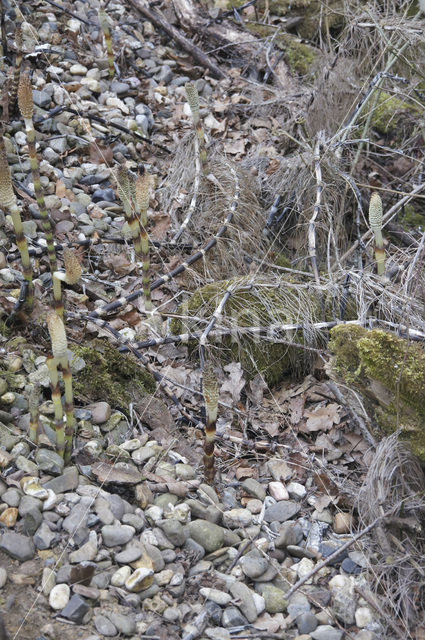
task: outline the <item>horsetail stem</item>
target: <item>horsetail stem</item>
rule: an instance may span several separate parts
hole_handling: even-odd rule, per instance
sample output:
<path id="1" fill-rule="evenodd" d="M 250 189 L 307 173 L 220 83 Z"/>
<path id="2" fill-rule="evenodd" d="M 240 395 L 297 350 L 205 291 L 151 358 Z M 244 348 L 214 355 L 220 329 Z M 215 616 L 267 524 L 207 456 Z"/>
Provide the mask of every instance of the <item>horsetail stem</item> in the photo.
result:
<path id="1" fill-rule="evenodd" d="M 16 242 L 21 256 L 24 278 L 27 284 L 26 299 L 26 306 L 30 311 L 33 305 L 33 284 L 32 280 L 33 276 L 28 249 L 27 241 L 24 235 L 20 212 L 13 189 L 13 187 L 5 149 L 3 136 L 0 134 L 0 205 L 10 212 L 16 236 Z"/>
<path id="2" fill-rule="evenodd" d="M 385 253 L 382 232 L 383 211 L 382 200 L 378 193 L 373 192 L 371 196 L 369 208 L 369 220 L 370 226 L 375 238 L 375 256 L 377 267 L 377 271 L 378 275 L 383 275 L 385 272 Z"/>
<path id="3" fill-rule="evenodd" d="M 185 87 L 187 99 L 191 110 L 194 126 L 198 140 L 199 146 L 199 156 L 203 173 L 207 174 L 207 158 L 204 134 L 200 118 L 199 109 L 199 96 L 195 85 L 191 83 L 187 83 Z"/>
<path id="4" fill-rule="evenodd" d="M 108 20 L 106 12 L 103 8 L 99 8 L 98 11 L 99 22 L 103 32 L 106 47 L 107 51 L 109 72 L 110 78 L 112 80 L 115 74 L 114 65 L 113 51 L 112 40 Z"/>
<path id="5" fill-rule="evenodd" d="M 15 57 L 15 63 L 13 73 L 13 79 L 11 88 L 10 93 L 10 113 L 12 114 L 17 111 L 17 97 L 18 87 L 22 63 L 23 57 L 23 52 L 22 23 L 17 21 L 15 29 L 15 46 L 16 50 Z"/>
<path id="6" fill-rule="evenodd" d="M 58 453 L 67 460 L 70 456 L 72 447 L 72 441 L 75 425 L 73 402 L 72 377 L 67 350 L 67 341 L 65 327 L 63 321 L 55 311 L 50 311 L 47 316 L 48 329 L 51 337 L 53 357 L 49 357 L 47 361 L 47 365 L 49 369 L 52 391 L 52 399 L 55 412 L 56 438 Z M 59 384 L 58 367 L 59 365 L 63 375 L 65 391 L 65 401 L 66 429 L 64 429 L 63 414 Z"/>
<path id="7" fill-rule="evenodd" d="M 53 238 L 53 231 L 51 221 L 48 214 L 42 189 L 40 179 L 39 163 L 36 151 L 36 133 L 33 124 L 33 101 L 31 80 L 28 73 L 21 74 L 18 89 L 18 103 L 21 114 L 24 120 L 28 147 L 30 164 L 37 203 L 40 212 L 42 228 L 45 234 L 50 268 L 52 275 L 57 269 L 57 261 Z"/>
<path id="8" fill-rule="evenodd" d="M 147 229 L 148 220 L 147 219 L 147 212 L 149 204 L 152 181 L 152 177 L 145 169 L 137 178 L 135 186 L 135 196 L 136 205 L 140 218 L 140 224 L 137 225 L 139 234 L 140 249 L 139 254 L 142 261 L 142 284 L 145 301 L 145 309 L 152 312 L 152 307 L 150 285 L 150 263 L 149 240 Z M 138 252 L 135 245 L 136 253 Z"/>
<path id="9" fill-rule="evenodd" d="M 30 416 L 29 431 L 29 437 L 31 441 L 35 444 L 37 444 L 38 440 L 40 422 L 39 424 L 39 384 L 31 384 L 30 387 L 29 400 L 28 400 Z"/>
<path id="10" fill-rule="evenodd" d="M 216 430 L 216 425 L 218 406 L 218 389 L 217 378 L 211 363 L 207 361 L 202 374 L 202 388 L 205 404 L 205 411 L 206 415 L 205 428 L 204 455 L 203 459 L 204 463 L 204 474 L 206 482 L 213 485 L 215 472 L 214 455 L 214 445 Z"/>
<path id="11" fill-rule="evenodd" d="M 63 253 L 65 272 L 59 271 L 55 271 L 53 274 L 53 294 L 56 313 L 63 319 L 64 308 L 61 285 L 62 281 L 70 285 L 76 284 L 81 276 L 82 269 L 75 252 L 68 248 L 64 248 Z"/>

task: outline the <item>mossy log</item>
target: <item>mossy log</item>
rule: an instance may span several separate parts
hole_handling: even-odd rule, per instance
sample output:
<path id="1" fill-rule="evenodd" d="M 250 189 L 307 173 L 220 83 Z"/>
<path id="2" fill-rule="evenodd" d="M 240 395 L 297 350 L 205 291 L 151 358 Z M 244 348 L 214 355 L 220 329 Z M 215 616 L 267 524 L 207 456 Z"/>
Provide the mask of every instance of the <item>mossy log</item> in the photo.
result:
<path id="1" fill-rule="evenodd" d="M 425 463 L 425 351 L 421 345 L 409 342 L 390 333 L 380 330 L 369 331 L 359 326 L 337 326 L 331 330 L 329 348 L 335 355 L 334 363 L 336 371 L 342 376 L 346 383 L 354 386 L 365 395 L 369 408 L 373 411 L 377 426 L 385 434 L 393 433 L 396 429 L 401 429 L 401 437 L 409 443 L 414 453 Z"/>

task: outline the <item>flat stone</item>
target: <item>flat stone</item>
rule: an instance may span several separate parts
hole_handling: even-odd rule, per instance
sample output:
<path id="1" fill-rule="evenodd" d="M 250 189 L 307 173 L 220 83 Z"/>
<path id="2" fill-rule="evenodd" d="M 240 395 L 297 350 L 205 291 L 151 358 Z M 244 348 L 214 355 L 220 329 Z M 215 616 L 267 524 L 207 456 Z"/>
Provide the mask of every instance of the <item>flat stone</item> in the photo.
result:
<path id="1" fill-rule="evenodd" d="M 130 612 L 125 615 L 119 613 L 113 612 L 115 613 L 109 613 L 108 616 L 110 620 L 114 625 L 117 629 L 119 633 L 121 633 L 126 636 L 130 636 L 136 633 L 136 626 L 135 615 Z"/>
<path id="2" fill-rule="evenodd" d="M 268 563 L 267 559 L 261 556 L 256 557 L 247 555 L 242 557 L 239 562 L 243 572 L 248 578 L 254 580 L 260 576 L 265 573 L 268 567 Z"/>
<path id="3" fill-rule="evenodd" d="M 108 403 L 103 401 L 100 401 L 93 404 L 88 407 L 91 413 L 91 422 L 94 424 L 102 424 L 106 422 L 110 418 L 111 414 L 111 407 Z"/>
<path id="4" fill-rule="evenodd" d="M 340 534 L 348 533 L 351 531 L 353 523 L 352 516 L 350 513 L 342 512 L 338 512 L 335 516 L 333 524 L 333 529 L 335 533 Z"/>
<path id="5" fill-rule="evenodd" d="M 234 606 L 229 606 L 223 611 L 221 624 L 222 623 L 223 627 L 228 628 L 234 627 L 243 626 L 248 624 L 248 620 L 241 612 L 238 608 Z"/>
<path id="6" fill-rule="evenodd" d="M 179 547 L 183 546 L 188 536 L 186 535 L 185 530 L 183 526 L 178 520 L 169 518 L 171 519 L 161 520 L 158 524 L 163 531 L 165 535 L 175 547 Z"/>
<path id="7" fill-rule="evenodd" d="M 7 581 L 7 572 L 5 568 L 4 567 L 0 567 L 0 589 L 3 588 Z"/>
<path id="8" fill-rule="evenodd" d="M 374 618 L 373 614 L 370 608 L 366 606 L 361 606 L 356 609 L 355 614 L 355 620 L 356 626 L 360 628 L 364 628 L 372 622 L 373 622 Z"/>
<path id="9" fill-rule="evenodd" d="M 88 586 L 90 583 L 94 575 L 94 573 L 97 567 L 96 563 L 85 560 L 76 565 L 70 568 L 68 580 L 63 580 L 73 585 Z M 91 532 L 90 536 L 92 534 L 96 535 L 95 532 Z"/>
<path id="10" fill-rule="evenodd" d="M 115 554 L 114 559 L 119 564 L 129 564 L 136 561 L 141 557 L 143 553 L 143 549 L 138 546 L 131 546 Z"/>
<path id="11" fill-rule="evenodd" d="M 288 614 L 294 619 L 303 614 L 310 612 L 311 608 L 309 601 L 305 595 L 301 593 L 296 593 L 291 596 L 288 603 L 287 610 Z"/>
<path id="12" fill-rule="evenodd" d="M 128 525 L 106 525 L 102 527 L 101 531 L 103 542 L 105 546 L 110 547 L 119 546 L 127 543 L 134 537 L 135 533 L 135 529 Z"/>
<path id="13" fill-rule="evenodd" d="M 0 516 L 0 523 L 1 523 L 8 528 L 12 528 L 15 524 L 18 516 L 18 509 L 15 507 L 9 507 L 3 511 Z"/>
<path id="14" fill-rule="evenodd" d="M 310 612 L 306 612 L 297 617 L 296 622 L 297 627 L 299 634 L 308 634 L 316 629 L 318 625 L 318 622 L 315 615 Z"/>
<path id="15" fill-rule="evenodd" d="M 64 462 L 63 458 L 54 451 L 46 449 L 39 449 L 36 454 L 35 459 L 37 463 L 41 470 L 45 471 L 54 475 L 58 475 L 62 473 L 64 468 Z"/>
<path id="16" fill-rule="evenodd" d="M 117 635 L 117 630 L 113 623 L 104 615 L 97 615 L 94 619 L 94 624 L 97 631 L 102 635 L 108 637 L 113 637 Z"/>
<path id="17" fill-rule="evenodd" d="M 319 545 L 319 551 L 324 559 L 327 559 L 331 555 L 336 552 L 341 545 L 335 545 L 329 542 L 326 542 Z M 334 559 L 329 562 L 329 566 L 336 566 L 342 562 L 348 555 L 348 551 L 346 550 L 338 554 Z"/>
<path id="18" fill-rule="evenodd" d="M 275 521 L 280 522 L 284 522 L 294 517 L 300 510 L 300 506 L 298 503 L 290 501 L 284 501 L 282 500 L 266 508 L 264 516 L 265 521 L 269 523 Z"/>
<path id="19" fill-rule="evenodd" d="M 34 543 L 36 548 L 40 550 L 45 550 L 50 548 L 57 537 L 57 533 L 51 530 L 46 521 L 43 521 L 33 537 Z"/>
<path id="20" fill-rule="evenodd" d="M 248 527 L 252 523 L 253 517 L 252 513 L 247 509 L 238 508 L 236 509 L 232 509 L 223 513 L 223 525 L 232 529 L 237 528 L 243 528 Z"/>
<path id="21" fill-rule="evenodd" d="M 111 578 L 111 585 L 117 587 L 123 587 L 126 581 L 130 576 L 132 572 L 131 567 L 128 566 L 124 566 L 114 572 Z"/>
<path id="22" fill-rule="evenodd" d="M 46 482 L 43 486 L 44 488 L 53 490 L 55 494 L 66 493 L 72 491 L 77 488 L 79 480 L 79 476 L 77 467 L 67 467 L 63 474 Z"/>
<path id="23" fill-rule="evenodd" d="M 310 632 L 310 635 L 313 640 L 342 640 L 344 633 L 344 631 L 335 628 L 329 625 L 320 625 L 314 631 Z"/>
<path id="24" fill-rule="evenodd" d="M 348 557 L 343 560 L 343 561 L 341 565 L 341 569 L 345 572 L 351 575 L 357 575 L 361 573 L 362 569 L 361 567 Z"/>
<path id="25" fill-rule="evenodd" d="M 72 563 L 80 563 L 86 561 L 90 561 L 94 560 L 96 556 L 98 551 L 97 542 L 97 535 L 95 531 L 91 531 L 89 535 L 89 540 L 78 549 L 74 551 L 69 554 L 69 561 Z"/>
<path id="26" fill-rule="evenodd" d="M 69 601 L 66 605 L 62 610 L 60 614 L 62 617 L 67 619 L 77 624 L 82 624 L 84 619 L 90 608 L 88 603 L 78 594 L 73 594 Z"/>
<path id="27" fill-rule="evenodd" d="M 265 488 L 256 480 L 253 478 L 248 478 L 243 481 L 241 486 L 242 490 L 249 494 L 249 495 L 254 497 L 261 501 L 264 501 L 266 494 Z"/>
<path id="28" fill-rule="evenodd" d="M 3 551 L 13 558 L 23 562 L 32 559 L 35 554 L 35 547 L 32 539 L 18 533 L 12 532 L 4 532 L 0 538 L 0 550 Z"/>
<path id="29" fill-rule="evenodd" d="M 136 569 L 130 577 L 126 580 L 125 585 L 126 589 L 132 592 L 137 593 L 146 589 L 152 585 L 154 572 L 152 569 L 140 567 Z"/>
<path id="30" fill-rule="evenodd" d="M 40 526 L 42 521 L 42 515 L 40 509 L 35 507 L 25 510 L 25 514 L 23 518 L 23 525 L 22 532 L 26 535 L 33 536 L 37 530 Z"/>
<path id="31" fill-rule="evenodd" d="M 49 603 L 51 608 L 58 611 L 64 609 L 68 603 L 70 598 L 70 587 L 66 584 L 57 584 L 51 589 L 49 596 Z"/>
<path id="32" fill-rule="evenodd" d="M 255 601 L 253 596 L 253 592 L 242 582 L 236 581 L 230 587 L 230 592 L 233 597 L 240 600 L 238 607 L 240 610 L 250 623 L 255 622 L 258 616 Z"/>
<path id="33" fill-rule="evenodd" d="M 305 496 L 307 492 L 305 486 L 297 482 L 290 482 L 287 486 L 286 488 L 288 492 L 290 498 L 294 500 L 302 500 Z"/>
<path id="34" fill-rule="evenodd" d="M 190 533 L 190 537 L 201 545 L 208 554 L 215 551 L 223 546 L 224 534 L 224 529 L 216 524 L 200 519 L 191 522 L 187 525 Z"/>
<path id="35" fill-rule="evenodd" d="M 276 501 L 287 500 L 289 499 L 289 495 L 285 485 L 281 482 L 271 481 L 268 485 L 268 489 L 270 496 L 274 498 Z"/>
<path id="36" fill-rule="evenodd" d="M 22 492 L 17 489 L 13 487 L 10 487 L 3 493 L 2 498 L 2 502 L 5 502 L 8 506 L 13 507 L 18 507 L 22 496 Z"/>
<path id="37" fill-rule="evenodd" d="M 265 601 L 265 608 L 267 612 L 271 614 L 284 612 L 287 607 L 287 601 L 285 598 L 285 592 L 271 584 L 266 584 L 262 590 L 262 595 Z"/>

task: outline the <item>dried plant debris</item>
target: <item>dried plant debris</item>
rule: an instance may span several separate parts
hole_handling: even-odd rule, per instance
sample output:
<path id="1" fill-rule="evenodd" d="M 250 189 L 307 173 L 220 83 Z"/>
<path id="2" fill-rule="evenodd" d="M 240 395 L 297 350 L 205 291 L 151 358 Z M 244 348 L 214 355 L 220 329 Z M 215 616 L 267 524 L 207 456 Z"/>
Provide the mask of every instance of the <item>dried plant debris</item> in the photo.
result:
<path id="1" fill-rule="evenodd" d="M 139 0 L 1 4 L 1 54 L 0 355 L 0 635 L 33 640 L 35 628 L 44 637 L 82 638 L 117 636 L 190 640 L 271 637 L 372 640 L 383 638 L 424 638 L 424 481 L 425 185 L 423 178 L 424 28 L 423 2 L 270 1 L 174 0 L 147 4 Z"/>

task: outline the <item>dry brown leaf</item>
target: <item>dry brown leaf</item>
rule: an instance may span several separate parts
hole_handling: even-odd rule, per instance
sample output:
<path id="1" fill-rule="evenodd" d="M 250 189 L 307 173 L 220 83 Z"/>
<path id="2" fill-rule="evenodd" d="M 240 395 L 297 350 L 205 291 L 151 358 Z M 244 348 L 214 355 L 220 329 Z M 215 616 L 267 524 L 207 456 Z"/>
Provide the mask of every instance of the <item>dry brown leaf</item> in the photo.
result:
<path id="1" fill-rule="evenodd" d="M 280 630 L 285 630 L 287 626 L 284 615 L 282 613 L 278 613 L 273 615 L 267 613 L 263 613 L 252 625 L 252 626 L 260 630 L 264 630 L 270 633 L 276 633 Z"/>
<path id="2" fill-rule="evenodd" d="M 331 403 L 324 406 L 320 406 L 311 411 L 306 411 L 304 415 L 307 419 L 306 428 L 309 432 L 312 432 L 321 430 L 326 431 L 332 428 L 333 425 L 340 423 L 339 405 L 335 403 Z"/>
<path id="3" fill-rule="evenodd" d="M 59 179 L 56 182 L 55 194 L 60 198 L 64 198 L 66 195 L 66 187 L 64 183 L 64 182 Z"/>
<path id="4" fill-rule="evenodd" d="M 240 398 L 240 394 L 242 390 L 245 385 L 245 380 L 243 377 L 243 372 L 240 363 L 232 362 L 225 366 L 224 370 L 229 373 L 229 376 L 221 386 L 220 393 L 229 393 L 234 403 L 238 402 Z"/>
<path id="5" fill-rule="evenodd" d="M 293 425 L 297 425 L 303 417 L 304 408 L 305 404 L 305 395 L 300 395 L 290 399 L 288 403 L 288 407 L 291 421 Z"/>
<path id="6" fill-rule="evenodd" d="M 255 470 L 250 467 L 246 467 L 240 466 L 236 469 L 235 475 L 237 480 L 253 477 L 255 473 Z"/>
<path id="7" fill-rule="evenodd" d="M 224 149 L 226 153 L 233 155 L 241 154 L 245 153 L 245 140 L 241 139 L 238 140 L 230 141 L 224 143 Z"/>
<path id="8" fill-rule="evenodd" d="M 170 218 L 167 214 L 156 214 L 153 218 L 153 227 L 151 231 L 151 237 L 156 240 L 160 240 L 164 238 L 169 228 L 171 223 Z"/>
<path id="9" fill-rule="evenodd" d="M 107 267 L 113 271 L 118 275 L 125 275 L 131 273 L 135 268 L 135 264 L 130 262 L 126 256 L 122 254 L 112 254 L 105 257 L 104 262 Z"/>
<path id="10" fill-rule="evenodd" d="M 268 433 L 270 437 L 276 437 L 279 433 L 279 422 L 272 422 L 270 423 L 266 423 L 262 424 L 262 428 Z"/>
<path id="11" fill-rule="evenodd" d="M 97 139 L 88 145 L 89 157 L 90 162 L 94 164 L 109 164 L 113 162 L 113 149 L 109 146 L 102 145 L 99 139 Z"/>

